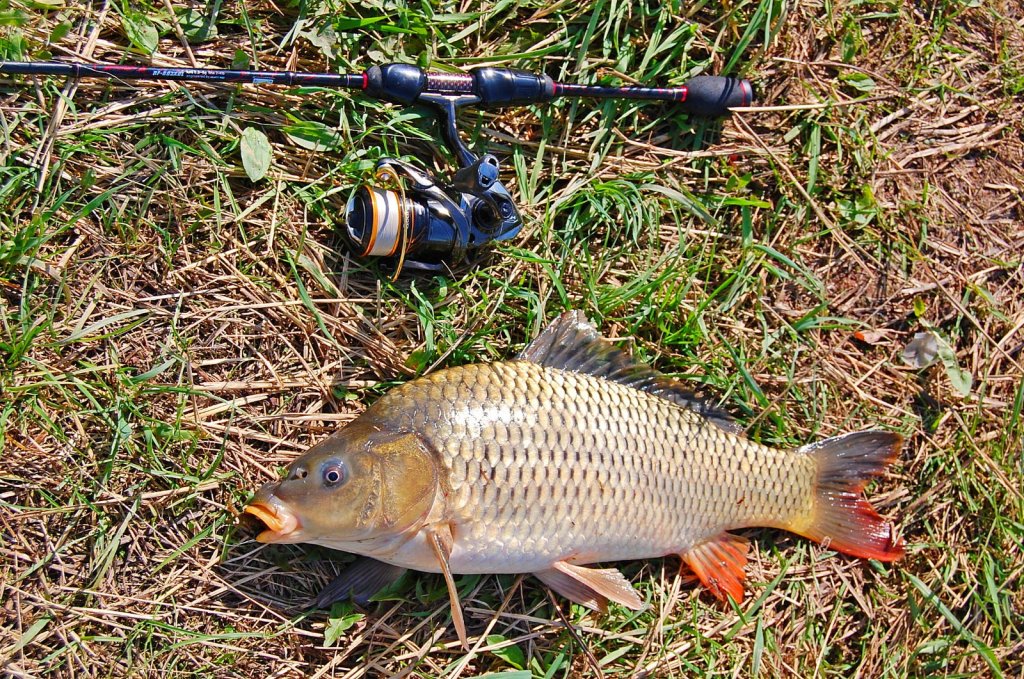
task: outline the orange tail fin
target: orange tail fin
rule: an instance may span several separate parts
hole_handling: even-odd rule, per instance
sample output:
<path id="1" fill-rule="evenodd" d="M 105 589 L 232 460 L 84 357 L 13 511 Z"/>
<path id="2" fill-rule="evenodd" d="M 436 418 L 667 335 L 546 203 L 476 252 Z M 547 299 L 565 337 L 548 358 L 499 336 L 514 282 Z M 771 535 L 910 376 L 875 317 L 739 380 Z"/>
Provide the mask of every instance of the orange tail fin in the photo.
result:
<path id="1" fill-rule="evenodd" d="M 884 521 L 862 495 L 863 489 L 871 479 L 882 474 L 887 466 L 897 458 L 902 445 L 902 439 L 898 434 L 878 431 L 866 431 L 835 437 L 801 448 L 800 452 L 812 455 L 818 459 L 818 470 L 815 509 L 804 525 L 799 526 L 794 531 L 838 551 L 859 557 L 888 561 L 896 560 L 904 554 L 903 540 L 894 539 L 892 526 Z"/>

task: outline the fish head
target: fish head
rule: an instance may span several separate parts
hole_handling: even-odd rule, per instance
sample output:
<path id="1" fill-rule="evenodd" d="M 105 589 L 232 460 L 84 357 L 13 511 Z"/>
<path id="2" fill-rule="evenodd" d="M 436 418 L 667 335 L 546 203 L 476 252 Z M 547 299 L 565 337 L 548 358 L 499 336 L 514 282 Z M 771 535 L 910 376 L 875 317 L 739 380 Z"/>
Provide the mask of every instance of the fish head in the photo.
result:
<path id="1" fill-rule="evenodd" d="M 360 553 L 359 545 L 418 530 L 438 496 L 438 465 L 435 456 L 416 433 L 384 430 L 367 422 L 357 421 L 310 449 L 289 466 L 282 481 L 266 484 L 257 491 L 245 510 L 265 523 L 267 527 L 256 539 L 266 543 L 316 543 Z"/>

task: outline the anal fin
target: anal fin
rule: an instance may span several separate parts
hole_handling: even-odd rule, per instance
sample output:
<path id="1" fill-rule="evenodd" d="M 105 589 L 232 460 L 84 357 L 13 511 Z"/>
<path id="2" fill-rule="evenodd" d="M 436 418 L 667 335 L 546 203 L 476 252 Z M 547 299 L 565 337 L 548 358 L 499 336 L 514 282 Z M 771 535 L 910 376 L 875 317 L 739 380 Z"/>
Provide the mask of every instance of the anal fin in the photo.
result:
<path id="1" fill-rule="evenodd" d="M 744 592 L 745 569 L 749 544 L 745 538 L 725 532 L 695 546 L 680 556 L 706 588 L 719 599 L 725 601 L 728 596 L 738 603 L 743 600 Z"/>
<path id="2" fill-rule="evenodd" d="M 533 573 L 542 583 L 558 594 L 571 601 L 601 613 L 607 613 L 608 599 L 580 580 L 554 569 Z"/>
<path id="3" fill-rule="evenodd" d="M 449 565 L 449 561 L 453 547 L 454 540 L 450 524 L 441 526 L 435 526 L 427 530 L 427 539 L 438 560 L 449 593 L 452 621 L 464 650 L 469 651 L 468 637 L 458 592 Z"/>
<path id="4" fill-rule="evenodd" d="M 601 606 L 606 606 L 608 600 L 618 603 L 632 610 L 642 610 L 646 606 L 630 583 L 616 568 L 604 569 L 589 568 L 572 564 L 565 561 L 557 561 L 552 566 L 552 571 L 545 571 L 545 577 L 553 571 L 579 583 L 581 588 L 571 588 L 562 577 L 554 580 L 562 589 L 552 586 L 552 588 L 578 603 L 602 610 Z M 582 600 L 574 598 L 574 594 L 580 594 Z M 588 600 L 592 600 L 593 605 L 587 604 Z M 597 594 L 596 598 L 590 594 Z"/>

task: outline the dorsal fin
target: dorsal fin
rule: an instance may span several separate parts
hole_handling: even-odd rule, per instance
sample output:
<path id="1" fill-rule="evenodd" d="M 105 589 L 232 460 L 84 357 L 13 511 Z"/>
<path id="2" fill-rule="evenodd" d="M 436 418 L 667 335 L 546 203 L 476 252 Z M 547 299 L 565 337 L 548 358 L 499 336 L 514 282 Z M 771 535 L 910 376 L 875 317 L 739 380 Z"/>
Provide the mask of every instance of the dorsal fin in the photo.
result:
<path id="1" fill-rule="evenodd" d="M 728 432 L 742 436 L 742 428 L 725 412 L 712 406 L 688 390 L 679 382 L 665 376 L 649 367 L 636 362 L 627 354 L 602 337 L 582 312 L 577 310 L 564 313 L 552 323 L 519 354 L 518 359 L 561 370 L 581 373 L 619 383 L 671 401 L 697 413 Z"/>

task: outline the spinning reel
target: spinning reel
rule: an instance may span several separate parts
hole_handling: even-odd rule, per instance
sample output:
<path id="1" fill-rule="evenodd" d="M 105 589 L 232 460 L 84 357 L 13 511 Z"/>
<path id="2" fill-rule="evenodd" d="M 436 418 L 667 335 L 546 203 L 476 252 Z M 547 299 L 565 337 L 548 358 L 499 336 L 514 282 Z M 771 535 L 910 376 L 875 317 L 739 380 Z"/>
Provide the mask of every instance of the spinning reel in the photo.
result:
<path id="1" fill-rule="evenodd" d="M 508 69 L 476 69 L 471 77 L 479 78 L 467 88 L 462 76 L 428 73 L 412 65 L 391 64 L 371 67 L 366 74 L 368 95 L 401 104 L 422 103 L 434 107 L 438 112 L 444 141 L 460 165 L 449 182 L 444 182 L 414 166 L 394 158 L 382 158 L 377 165 L 377 177 L 398 183 L 398 190 L 363 185 L 356 189 L 346 208 L 344 234 L 358 256 L 398 257 L 396 272 L 406 267 L 438 271 L 444 264 L 460 262 L 470 252 L 492 241 L 506 240 L 516 235 L 522 226 L 522 219 L 508 191 L 500 181 L 498 159 L 489 153 L 479 157 L 461 141 L 456 125 L 458 107 L 481 103 L 495 103 L 502 95 L 510 105 L 518 90 L 546 84 L 528 73 L 529 80 Z M 523 95 L 544 93 L 526 91 Z"/>

